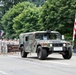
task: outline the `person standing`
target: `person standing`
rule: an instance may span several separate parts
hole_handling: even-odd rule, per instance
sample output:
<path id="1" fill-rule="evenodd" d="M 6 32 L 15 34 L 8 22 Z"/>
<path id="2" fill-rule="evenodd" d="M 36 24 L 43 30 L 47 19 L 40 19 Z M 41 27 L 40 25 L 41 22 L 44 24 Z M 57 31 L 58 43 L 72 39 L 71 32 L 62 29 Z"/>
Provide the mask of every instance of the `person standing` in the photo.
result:
<path id="1" fill-rule="evenodd" d="M 8 51 L 7 47 L 8 43 L 6 38 L 4 38 L 2 42 L 2 48 L 3 46 L 2 50 L 3 54 L 6 54 L 7 56 Z"/>
<path id="2" fill-rule="evenodd" d="M 2 52 L 2 40 L 0 38 L 0 55 Z"/>

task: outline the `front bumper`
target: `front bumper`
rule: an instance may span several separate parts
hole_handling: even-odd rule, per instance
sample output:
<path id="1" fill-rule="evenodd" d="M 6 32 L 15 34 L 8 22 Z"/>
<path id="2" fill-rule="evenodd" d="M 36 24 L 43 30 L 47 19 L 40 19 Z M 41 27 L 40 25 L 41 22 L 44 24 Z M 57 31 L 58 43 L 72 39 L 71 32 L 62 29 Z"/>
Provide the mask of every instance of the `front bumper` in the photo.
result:
<path id="1" fill-rule="evenodd" d="M 49 51 L 54 51 L 52 52 L 61 51 L 59 52 L 63 51 L 61 52 L 68 50 L 68 48 L 66 47 L 53 47 L 49 48 Z"/>
<path id="2" fill-rule="evenodd" d="M 49 44 L 45 44 L 41 45 L 43 49 L 44 48 L 47 48 L 45 49 L 51 52 L 64 52 L 70 49 L 72 49 L 71 46 L 70 46 L 67 44 L 64 45 L 64 43 L 53 43 Z"/>
<path id="3" fill-rule="evenodd" d="M 50 52 L 64 52 L 72 48 L 68 47 L 48 47 L 50 48 L 46 47 L 41 47 L 49 51 Z"/>

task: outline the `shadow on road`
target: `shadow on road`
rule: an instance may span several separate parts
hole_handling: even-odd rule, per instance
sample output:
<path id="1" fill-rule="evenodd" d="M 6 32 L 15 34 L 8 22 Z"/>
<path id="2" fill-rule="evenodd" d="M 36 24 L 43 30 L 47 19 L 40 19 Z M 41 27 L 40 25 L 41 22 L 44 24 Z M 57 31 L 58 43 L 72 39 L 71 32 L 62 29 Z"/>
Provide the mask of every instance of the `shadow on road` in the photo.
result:
<path id="1" fill-rule="evenodd" d="M 49 57 L 45 59 L 48 60 L 65 60 L 62 58 L 57 58 L 53 57 Z"/>
<path id="2" fill-rule="evenodd" d="M 58 58 L 52 57 L 48 57 L 44 60 L 65 60 L 62 58 Z M 31 59 L 35 59 L 39 60 L 37 57 L 26 57 Z"/>

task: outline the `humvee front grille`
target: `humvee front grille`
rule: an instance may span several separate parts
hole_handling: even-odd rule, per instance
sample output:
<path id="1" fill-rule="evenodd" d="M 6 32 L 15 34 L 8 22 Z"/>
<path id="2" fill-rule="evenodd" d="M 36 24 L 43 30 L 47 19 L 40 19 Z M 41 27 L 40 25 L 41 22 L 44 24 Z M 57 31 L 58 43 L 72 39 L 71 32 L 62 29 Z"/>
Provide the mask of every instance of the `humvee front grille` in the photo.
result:
<path id="1" fill-rule="evenodd" d="M 61 43 L 54 43 L 53 46 L 56 47 L 62 47 L 64 45 Z"/>

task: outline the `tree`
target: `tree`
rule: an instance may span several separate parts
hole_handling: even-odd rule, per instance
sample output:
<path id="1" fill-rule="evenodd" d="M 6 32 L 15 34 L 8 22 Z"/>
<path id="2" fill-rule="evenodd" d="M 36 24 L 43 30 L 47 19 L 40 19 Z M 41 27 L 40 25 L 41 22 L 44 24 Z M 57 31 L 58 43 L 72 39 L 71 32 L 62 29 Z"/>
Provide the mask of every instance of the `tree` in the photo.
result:
<path id="1" fill-rule="evenodd" d="M 22 3 L 18 3 L 17 5 L 13 6 L 13 8 L 10 9 L 10 10 L 5 13 L 5 15 L 2 17 L 2 24 L 6 32 L 6 36 L 8 38 L 10 37 L 10 38 L 14 38 L 16 34 L 15 31 L 13 30 L 13 24 L 15 24 L 13 23 L 13 19 L 18 16 L 19 14 L 21 14 L 24 10 L 27 10 L 30 7 L 30 8 L 33 8 L 34 7 L 34 4 L 32 4 L 28 2 L 22 2 Z M 12 35 L 11 34 L 12 34 Z M 11 36 L 10 35 L 11 35 Z"/>
<path id="2" fill-rule="evenodd" d="M 19 16 L 15 17 L 13 21 L 14 23 L 13 27 L 16 32 L 16 33 L 18 37 L 20 33 L 23 32 L 28 32 L 40 30 L 40 26 L 41 27 L 38 23 L 39 19 L 39 8 L 35 7 L 31 9 L 30 6 L 28 9 L 23 11 Z"/>
<path id="3" fill-rule="evenodd" d="M 2 10 L 4 5 L 2 1 L 0 1 L 0 30 L 3 30 L 3 27 L 1 23 L 1 19 L 3 15 L 2 11 L 4 10 Z"/>
<path id="4" fill-rule="evenodd" d="M 47 0 L 25 0 L 33 3 L 37 6 L 42 6 L 45 2 Z"/>
<path id="5" fill-rule="evenodd" d="M 76 1 L 74 0 L 66 0 L 68 1 L 64 0 L 47 0 L 47 2 L 43 5 L 42 10 L 42 12 L 41 19 L 42 17 L 41 22 L 42 23 L 45 29 L 45 30 L 49 30 L 49 29 L 53 30 L 57 30 L 61 32 L 63 34 L 64 34 L 69 37 L 71 38 L 73 38 L 69 36 L 72 36 L 73 29 L 74 19 L 75 14 L 76 10 L 75 11 L 76 7 Z"/>
<path id="6" fill-rule="evenodd" d="M 4 28 L 1 23 L 1 19 L 2 17 L 6 12 L 7 11 L 11 8 L 14 6 L 12 5 L 15 5 L 19 2 L 25 1 L 23 0 L 0 0 L 0 30 L 4 30 Z"/>

